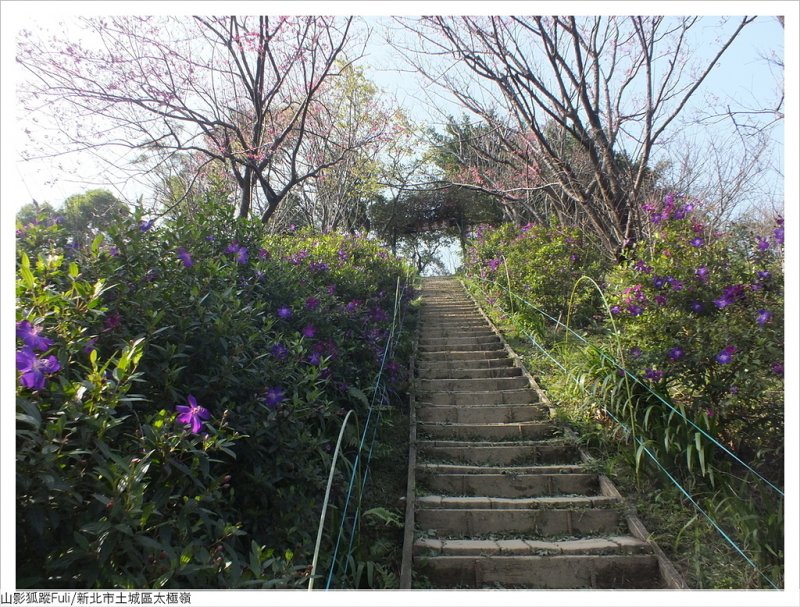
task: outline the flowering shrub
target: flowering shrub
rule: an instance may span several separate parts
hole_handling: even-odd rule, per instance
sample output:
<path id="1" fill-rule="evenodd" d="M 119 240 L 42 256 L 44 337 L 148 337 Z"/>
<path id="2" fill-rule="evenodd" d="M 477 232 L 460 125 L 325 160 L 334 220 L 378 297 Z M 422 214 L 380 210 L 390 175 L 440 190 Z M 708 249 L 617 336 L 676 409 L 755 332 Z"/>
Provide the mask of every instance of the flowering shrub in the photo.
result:
<path id="1" fill-rule="evenodd" d="M 724 442 L 744 451 L 747 460 L 759 450 L 763 456 L 782 452 L 783 353 L 783 222 L 779 217 L 770 234 L 754 234 L 750 228 L 738 227 L 724 233 L 707 229 L 707 219 L 695 203 L 669 194 L 662 204 L 645 206 L 655 229 L 652 238 L 635 246 L 627 263 L 619 265 L 608 277 L 608 295 L 626 366 L 678 404 L 701 427 L 714 430 Z"/>
<path id="2" fill-rule="evenodd" d="M 347 236 L 302 234 L 269 237 L 259 223 L 229 220 L 225 208 L 210 204 L 198 216 L 179 215 L 158 225 L 137 216 L 124 220 L 86 247 L 73 244 L 58 224 L 18 225 L 17 342 L 17 566 L 19 587 L 180 587 L 289 586 L 302 582 L 316 528 L 336 434 L 347 409 L 364 409 L 364 397 L 380 366 L 391 323 L 397 279 L 406 277 L 407 268 L 367 239 Z M 397 364 L 389 379 L 404 380 Z M 402 302 L 407 303 L 412 295 L 405 289 Z"/>
<path id="3" fill-rule="evenodd" d="M 509 280 L 511 290 L 551 316 L 566 318 L 571 294 L 576 281 L 582 276 L 601 277 L 607 262 L 577 229 L 554 228 L 530 224 L 523 226 L 505 224 L 495 228 L 479 227 L 467 252 L 465 270 L 468 276 L 497 282 L 507 288 Z M 583 324 L 593 312 L 596 304 L 596 293 L 584 289 L 577 292 L 573 302 L 572 315 L 576 322 Z M 517 301 L 510 303 L 505 288 L 492 288 L 485 284 L 484 288 L 490 288 L 494 296 L 506 301 L 506 310 L 513 306 L 527 320 L 536 323 L 540 320 L 539 313 L 528 309 Z"/>

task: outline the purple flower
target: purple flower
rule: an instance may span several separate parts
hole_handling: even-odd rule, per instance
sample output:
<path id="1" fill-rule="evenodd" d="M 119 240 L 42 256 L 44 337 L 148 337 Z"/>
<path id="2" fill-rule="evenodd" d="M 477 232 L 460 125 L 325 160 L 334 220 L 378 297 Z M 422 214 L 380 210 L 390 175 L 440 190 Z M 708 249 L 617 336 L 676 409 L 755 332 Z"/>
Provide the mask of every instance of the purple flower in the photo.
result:
<path id="1" fill-rule="evenodd" d="M 777 375 L 783 377 L 784 373 L 784 364 L 781 362 L 777 362 L 770 366 L 772 367 L 771 368 L 772 372 Z"/>
<path id="2" fill-rule="evenodd" d="M 178 411 L 177 422 L 190 425 L 191 432 L 195 434 L 199 433 L 202 427 L 202 420 L 206 420 L 210 419 L 210 414 L 207 409 L 198 405 L 194 396 L 189 393 L 187 400 L 188 405 L 176 405 L 176 410 Z"/>
<path id="3" fill-rule="evenodd" d="M 236 252 L 236 259 L 237 263 L 243 265 L 248 263 L 249 259 L 249 253 L 247 247 L 240 247 Z"/>
<path id="4" fill-rule="evenodd" d="M 193 261 L 191 255 L 183 247 L 177 248 L 176 254 L 186 268 L 193 266 Z"/>
<path id="5" fill-rule="evenodd" d="M 691 246 L 696 247 L 702 247 L 704 244 L 704 239 L 700 237 L 696 237 L 691 240 L 690 241 Z"/>
<path id="6" fill-rule="evenodd" d="M 93 338 L 88 339 L 83 349 L 84 353 L 89 354 L 96 349 L 96 347 L 97 337 L 93 337 Z"/>
<path id="7" fill-rule="evenodd" d="M 291 308 L 283 306 L 277 310 L 277 316 L 282 319 L 287 320 L 291 318 L 293 314 Z"/>
<path id="8" fill-rule="evenodd" d="M 259 248 L 257 255 L 259 259 L 265 260 L 270 258 L 270 252 L 263 248 Z"/>
<path id="9" fill-rule="evenodd" d="M 729 364 L 732 360 L 733 354 L 735 354 L 738 349 L 734 346 L 729 345 L 724 348 L 716 355 L 715 359 L 721 364 Z"/>
<path id="10" fill-rule="evenodd" d="M 744 285 L 739 284 L 735 285 L 730 285 L 723 290 L 723 295 L 714 301 L 715 304 L 720 310 L 736 302 L 743 298 L 745 294 Z"/>
<path id="11" fill-rule="evenodd" d="M 638 260 L 634 265 L 634 269 L 640 272 L 648 274 L 652 272 L 653 268 L 649 266 L 642 260 Z"/>
<path id="12" fill-rule="evenodd" d="M 338 252 L 338 257 L 340 261 L 344 262 L 348 259 L 348 255 L 346 250 L 342 249 L 341 248 Z"/>
<path id="13" fill-rule="evenodd" d="M 693 300 L 690 305 L 690 308 L 693 312 L 698 314 L 703 312 L 704 308 L 703 304 L 699 301 L 697 300 Z"/>
<path id="14" fill-rule="evenodd" d="M 637 316 L 642 314 L 643 310 L 641 306 L 633 304 L 629 304 L 627 308 L 628 312 L 631 316 Z"/>
<path id="15" fill-rule="evenodd" d="M 654 276 L 653 281 L 654 287 L 658 289 L 662 289 L 667 283 L 667 281 L 666 277 Z"/>
<path id="16" fill-rule="evenodd" d="M 30 347 L 26 347 L 16 353 L 16 369 L 22 373 L 19 380 L 21 385 L 29 389 L 36 390 L 40 390 L 44 389 L 46 381 L 46 374 L 54 373 L 60 370 L 60 365 L 55 356 L 49 356 L 45 358 L 38 358 Z"/>
<path id="17" fill-rule="evenodd" d="M 112 331 L 119 327 L 121 323 L 122 318 L 119 312 L 115 311 L 106 318 L 104 324 L 104 331 Z"/>
<path id="18" fill-rule="evenodd" d="M 378 307 L 370 309 L 370 317 L 372 321 L 378 323 L 387 322 L 389 318 L 387 312 L 382 309 Z"/>
<path id="19" fill-rule="evenodd" d="M 621 308 L 619 305 L 615 305 L 610 308 L 612 315 L 619 315 L 621 312 Z M 494 303 L 492 302 L 489 304 L 491 305 Z"/>
<path id="20" fill-rule="evenodd" d="M 284 360 L 288 357 L 289 351 L 282 343 L 277 343 L 272 347 L 271 352 L 272 356 L 279 360 Z"/>
<path id="21" fill-rule="evenodd" d="M 673 361 L 677 361 L 684 356 L 685 352 L 682 348 L 678 347 L 672 347 L 668 352 L 668 358 Z"/>
<path id="22" fill-rule="evenodd" d="M 768 241 L 762 237 L 758 237 L 757 240 L 757 247 L 760 251 L 764 251 L 768 250 L 770 246 Z"/>
<path id="23" fill-rule="evenodd" d="M 486 265 L 493 271 L 497 270 L 501 262 L 501 260 L 497 258 L 493 259 L 488 260 Z"/>
<path id="24" fill-rule="evenodd" d="M 110 246 L 106 251 L 108 255 L 112 257 L 116 257 L 119 256 L 120 252 L 118 247 L 114 246 Z"/>
<path id="25" fill-rule="evenodd" d="M 316 335 L 316 330 L 314 326 L 310 324 L 304 326 L 301 332 L 302 336 L 306 338 L 312 338 Z"/>
<path id="26" fill-rule="evenodd" d="M 308 297 L 305 304 L 308 310 L 312 311 L 316 310 L 319 306 L 320 302 L 318 298 L 312 297 Z"/>
<path id="27" fill-rule="evenodd" d="M 784 244 L 784 228 L 782 224 L 781 226 L 775 229 L 773 233 L 774 241 L 775 239 L 776 244 L 780 245 Z"/>
<path id="28" fill-rule="evenodd" d="M 772 313 L 764 309 L 760 309 L 757 313 L 756 321 L 759 326 L 763 328 L 767 323 L 771 321 L 772 317 Z"/>
<path id="29" fill-rule="evenodd" d="M 633 358 L 640 358 L 643 352 L 638 346 L 633 346 L 629 351 L 630 356 Z"/>
<path id="30" fill-rule="evenodd" d="M 149 231 L 153 225 L 155 220 L 153 219 L 147 221 L 141 220 L 139 226 L 139 230 L 143 233 Z"/>
<path id="31" fill-rule="evenodd" d="M 336 293 L 336 288 L 337 288 L 335 284 L 331 284 L 326 287 L 326 289 L 328 294 L 331 295 L 335 295 Z"/>
<path id="32" fill-rule="evenodd" d="M 763 281 L 767 280 L 771 277 L 771 273 L 768 271 L 758 271 L 757 274 L 758 278 Z"/>
<path id="33" fill-rule="evenodd" d="M 662 306 L 666 305 L 667 301 L 666 295 L 660 294 L 654 297 L 654 301 L 657 305 Z"/>
<path id="34" fill-rule="evenodd" d="M 315 351 L 310 354 L 308 358 L 308 363 L 315 366 L 319 366 L 322 362 L 322 358 L 320 353 Z"/>
<path id="35" fill-rule="evenodd" d="M 276 408 L 286 399 L 284 390 L 280 387 L 270 387 L 266 392 L 264 398 L 265 403 L 269 408 L 274 409 Z"/>
<path id="36" fill-rule="evenodd" d="M 328 264 L 324 262 L 311 262 L 309 265 L 309 269 L 314 272 L 324 272 L 329 270 Z"/>
<path id="37" fill-rule="evenodd" d="M 360 304 L 361 303 L 357 300 L 353 300 L 347 303 L 344 310 L 348 313 L 351 313 L 355 312 L 358 308 Z"/>
<path id="38" fill-rule="evenodd" d="M 667 280 L 668 283 L 673 290 L 678 291 L 682 290 L 684 286 L 682 282 L 682 281 L 679 280 L 673 277 L 668 277 Z"/>
<path id="39" fill-rule="evenodd" d="M 52 346 L 53 343 L 51 339 L 40 336 L 42 326 L 34 326 L 27 320 L 16 323 L 16 337 L 23 340 L 22 341 L 28 346 L 34 350 L 45 351 Z"/>
<path id="40" fill-rule="evenodd" d="M 664 375 L 663 371 L 657 370 L 652 368 L 648 368 L 645 372 L 645 378 L 655 382 L 658 382 L 662 380 Z"/>
<path id="41" fill-rule="evenodd" d="M 229 244 L 225 250 L 225 252 L 230 254 L 234 253 L 238 253 L 240 249 L 239 241 L 235 240 Z"/>
<path id="42" fill-rule="evenodd" d="M 709 272 L 706 266 L 700 266 L 695 270 L 695 275 L 701 282 L 705 283 L 708 279 L 708 274 Z"/>

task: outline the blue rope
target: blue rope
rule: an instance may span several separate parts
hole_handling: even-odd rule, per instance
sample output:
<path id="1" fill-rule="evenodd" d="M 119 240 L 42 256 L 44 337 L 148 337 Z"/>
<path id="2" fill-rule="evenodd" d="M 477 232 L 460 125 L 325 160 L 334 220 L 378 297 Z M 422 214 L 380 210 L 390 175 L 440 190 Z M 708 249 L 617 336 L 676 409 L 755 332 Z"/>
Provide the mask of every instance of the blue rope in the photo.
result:
<path id="1" fill-rule="evenodd" d="M 624 430 L 630 434 L 653 461 L 691 503 L 711 524 L 719 533 L 748 563 L 752 567 L 776 590 L 780 589 L 745 553 L 736 543 L 696 501 L 688 492 L 667 470 L 658 460 L 654 454 L 646 447 L 640 438 L 631 433 L 628 427 L 604 407 L 604 412 L 620 425 Z"/>
<path id="2" fill-rule="evenodd" d="M 394 350 L 394 342 L 399 335 L 396 331 L 399 317 L 400 282 L 398 277 L 392 323 L 381 361 L 380 367 L 373 385 L 373 396 L 369 406 L 367 418 L 361 436 L 358 450 L 355 457 L 343 509 L 338 533 L 325 586 L 326 590 L 330 589 L 336 567 L 339 548 L 344 531 L 344 527 L 355 481 L 361 459 L 361 456 L 377 398 L 385 365 L 390 352 Z M 373 432 L 373 440 L 369 451 L 365 470 L 364 481 L 360 487 L 359 500 L 354 517 L 347 554 L 348 558 L 352 555 L 352 547 L 360 511 L 361 497 L 368 473 L 369 464 L 371 460 L 376 433 L 380 418 L 380 413 L 377 414 L 378 421 Z M 404 293 L 407 285 L 403 285 Z"/>
<path id="3" fill-rule="evenodd" d="M 617 360 L 595 345 L 591 343 L 584 337 L 523 298 L 494 281 L 490 281 L 477 277 L 482 281 L 504 289 L 513 297 L 515 297 L 539 313 L 565 329 L 591 348 L 605 360 L 611 363 L 618 369 L 622 371 L 636 383 L 641 386 L 689 424 L 725 453 L 732 458 L 782 497 L 786 496 L 783 491 L 754 469 L 707 432 L 661 396 L 636 376 L 621 365 Z"/>

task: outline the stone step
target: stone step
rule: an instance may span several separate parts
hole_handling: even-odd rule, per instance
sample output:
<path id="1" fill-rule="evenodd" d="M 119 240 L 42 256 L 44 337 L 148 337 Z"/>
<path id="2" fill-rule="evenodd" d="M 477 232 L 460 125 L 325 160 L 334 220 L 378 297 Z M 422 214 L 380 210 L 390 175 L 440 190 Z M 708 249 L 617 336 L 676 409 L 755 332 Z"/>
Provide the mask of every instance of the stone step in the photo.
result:
<path id="1" fill-rule="evenodd" d="M 562 444 L 524 443 L 460 443 L 456 441 L 433 441 L 421 440 L 417 442 L 419 458 L 423 461 L 449 463 L 461 463 L 487 465 L 499 465 L 576 464 L 581 462 L 579 451 L 575 446 Z"/>
<path id="2" fill-rule="evenodd" d="M 487 359 L 507 358 L 508 355 L 505 349 L 495 349 L 493 350 L 480 350 L 451 352 L 443 353 L 421 353 L 419 358 L 423 361 L 433 360 L 446 362 L 453 361 L 467 361 Z"/>
<path id="3" fill-rule="evenodd" d="M 442 493 L 451 495 L 500 498 L 540 498 L 546 496 L 554 497 L 568 495 L 578 495 L 588 500 L 590 496 L 599 496 L 600 489 L 597 475 L 584 473 L 564 474 L 521 474 L 517 475 L 503 474 L 456 474 L 439 474 L 420 474 L 419 481 L 425 488 L 427 493 L 435 494 Z M 594 506 L 591 501 L 584 506 Z"/>
<path id="4" fill-rule="evenodd" d="M 417 556 L 493 556 L 497 555 L 504 556 L 516 555 L 527 556 L 562 555 L 648 554 L 651 550 L 647 543 L 631 536 L 623 535 L 551 541 L 543 540 L 515 539 L 486 539 L 482 540 L 466 539 L 461 540 L 430 538 L 418 538 L 413 545 L 413 554 Z"/>
<path id="5" fill-rule="evenodd" d="M 496 368 L 501 367 L 509 367 L 513 366 L 513 360 L 506 355 L 505 351 L 502 351 L 502 356 L 497 358 L 462 359 L 458 360 L 443 360 L 436 358 L 419 358 L 416 363 L 416 371 L 441 370 L 482 369 Z"/>
<path id="6" fill-rule="evenodd" d="M 517 377 L 521 376 L 522 372 L 521 368 L 512 366 L 504 366 L 502 367 L 477 369 L 461 368 L 457 369 L 449 368 L 432 369 L 428 368 L 418 370 L 417 377 L 422 380 L 431 379 L 469 379 L 492 378 Z"/>
<path id="7" fill-rule="evenodd" d="M 455 302 L 449 303 L 444 302 L 438 303 L 428 302 L 422 312 L 422 316 L 439 317 L 446 314 L 459 314 L 480 316 L 479 310 L 475 305 L 468 303 L 459 303 Z"/>
<path id="8" fill-rule="evenodd" d="M 519 376 L 515 377 L 485 378 L 450 379 L 419 379 L 416 383 L 417 394 L 442 392 L 473 393 L 503 391 L 508 391 L 530 387 L 530 383 L 527 377 Z"/>
<path id="9" fill-rule="evenodd" d="M 477 329 L 485 329 L 490 328 L 486 321 L 480 317 L 459 318 L 453 317 L 445 317 L 435 321 L 432 320 L 428 321 L 421 317 L 420 321 L 426 330 L 440 330 Z"/>
<path id="10" fill-rule="evenodd" d="M 419 343 L 418 348 L 418 352 L 427 354 L 434 353 L 439 353 L 446 355 L 450 353 L 478 351 L 502 351 L 502 347 L 498 339 L 491 339 L 483 343 L 471 341 L 467 341 L 459 343 Z"/>
<path id="11" fill-rule="evenodd" d="M 417 407 L 417 419 L 421 422 L 442 422 L 472 424 L 499 423 L 508 423 L 550 420 L 549 408 L 541 405 L 521 404 L 523 405 L 485 405 L 455 406 L 443 405 L 439 406 L 431 405 L 421 405 Z"/>
<path id="12" fill-rule="evenodd" d="M 547 556 L 448 556 L 418 557 L 416 570 L 426 577 L 434 588 L 490 588 L 575 589 L 586 588 L 603 589 L 622 588 L 629 589 L 662 587 L 657 559 L 651 555 L 569 555 Z"/>
<path id="13" fill-rule="evenodd" d="M 499 441 L 504 440 L 539 440 L 555 437 L 558 433 L 558 429 L 554 424 L 530 421 L 526 422 L 507 423 L 503 422 L 483 423 L 418 422 L 418 436 L 440 439 L 466 439 Z"/>
<path id="14" fill-rule="evenodd" d="M 420 390 L 417 395 L 420 404 L 443 405 L 458 405 L 462 406 L 471 405 L 526 404 L 538 402 L 538 396 L 535 390 L 528 388 L 517 388 L 517 389 L 486 391 L 424 391 Z M 519 378 L 525 379 L 526 383 L 528 378 Z"/>
<path id="15" fill-rule="evenodd" d="M 476 345 L 480 347 L 474 349 L 488 349 L 484 346 L 491 345 L 495 346 L 501 344 L 500 339 L 497 335 L 491 334 L 492 335 L 478 336 L 463 335 L 450 337 L 431 337 L 427 336 L 421 337 L 418 342 L 420 348 L 431 349 L 447 349 L 453 346 L 470 345 Z"/>
<path id="16" fill-rule="evenodd" d="M 610 535 L 618 534 L 624 519 L 617 509 L 605 508 L 595 508 L 583 509 L 576 508 L 531 510 L 527 509 L 489 509 L 423 508 L 416 511 L 416 522 L 419 528 L 424 529 L 429 535 L 467 537 L 495 534 L 519 534 L 532 538 L 605 534 Z"/>
<path id="17" fill-rule="evenodd" d="M 426 325 L 424 333 L 419 337 L 492 337 L 498 335 L 485 323 L 480 327 L 464 327 L 462 324 L 457 327 L 437 327 L 430 325 Z"/>
<path id="18" fill-rule="evenodd" d="M 510 475 L 527 474 L 562 474 L 585 473 L 585 467 L 581 464 L 562 464 L 515 466 L 490 466 L 459 464 L 425 463 L 417 463 L 416 470 L 421 475 L 438 473 L 443 474 L 506 474 Z"/>

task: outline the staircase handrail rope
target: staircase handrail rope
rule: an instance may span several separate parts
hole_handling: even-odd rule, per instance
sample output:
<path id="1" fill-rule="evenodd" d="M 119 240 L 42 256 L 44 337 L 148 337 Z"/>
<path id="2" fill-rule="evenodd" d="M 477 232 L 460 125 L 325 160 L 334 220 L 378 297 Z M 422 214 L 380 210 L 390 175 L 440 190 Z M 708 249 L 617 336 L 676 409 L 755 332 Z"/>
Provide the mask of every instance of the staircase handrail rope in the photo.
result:
<path id="1" fill-rule="evenodd" d="M 358 527 L 361 510 L 361 503 L 369 476 L 369 462 L 371 462 L 372 455 L 377 436 L 377 433 L 380 426 L 381 414 L 379 410 L 377 414 L 377 419 L 372 432 L 372 438 L 367 456 L 367 463 L 365 466 L 359 490 L 358 505 L 355 513 L 349 541 L 347 555 L 349 559 L 353 551 L 353 545 Z"/>
<path id="2" fill-rule="evenodd" d="M 641 438 L 637 436 L 621 421 L 604 406 L 603 411 L 629 434 L 633 437 L 642 449 L 657 466 L 692 504 L 694 508 L 704 516 L 723 538 L 730 545 L 775 589 L 780 589 L 747 555 L 743 550 L 695 500 L 691 494 L 680 484 L 658 460 L 656 456 L 645 445 Z M 523 334 L 544 354 L 564 372 L 576 385 L 585 390 L 576 377 L 570 372 L 526 331 L 522 330 Z"/>
<path id="3" fill-rule="evenodd" d="M 628 377 L 646 390 L 704 436 L 712 443 L 754 475 L 782 497 L 786 496 L 783 491 L 778 487 L 754 469 L 693 421 L 686 416 L 683 412 L 676 408 L 637 376 L 626 369 L 614 358 L 563 323 L 540 309 L 517 294 L 509 290 L 510 295 L 518 299 L 548 319 L 561 326 L 598 354 L 605 360 L 611 363 Z M 491 281 L 478 277 L 473 277 L 480 281 L 495 285 L 501 288 L 506 288 L 496 281 Z"/>
<path id="4" fill-rule="evenodd" d="M 698 503 L 694 499 L 688 492 L 667 470 L 658 460 L 655 456 L 644 444 L 641 438 L 633 435 L 633 437 L 644 451 L 670 480 L 684 495 L 700 513 L 704 515 L 705 517 L 718 532 L 747 562 L 753 568 L 776 590 L 780 589 L 745 553 L 736 543 Z M 625 430 L 629 432 L 627 426 L 604 407 L 604 412 L 614 420 Z"/>
<path id="5" fill-rule="evenodd" d="M 366 434 L 371 422 L 376 400 L 378 393 L 378 387 L 381 381 L 387 358 L 394 345 L 393 341 L 400 335 L 396 331 L 399 314 L 400 286 L 400 277 L 397 281 L 392 322 L 389 335 L 387 339 L 380 365 L 373 387 L 373 395 L 369 407 L 367 416 L 361 436 L 359 446 L 354 459 L 347 492 L 343 509 L 336 541 L 326 582 L 325 590 L 330 589 L 336 567 L 337 558 L 347 516 L 346 516 L 350 503 L 357 473 L 361 462 L 361 455 L 366 438 Z M 359 496 L 348 549 L 348 558 L 351 554 L 353 536 L 361 503 L 361 494 Z M 370 449 L 369 458 L 371 459 L 372 449 Z M 376 434 L 373 433 L 373 441 Z M 368 458 L 367 467 L 370 461 Z"/>

